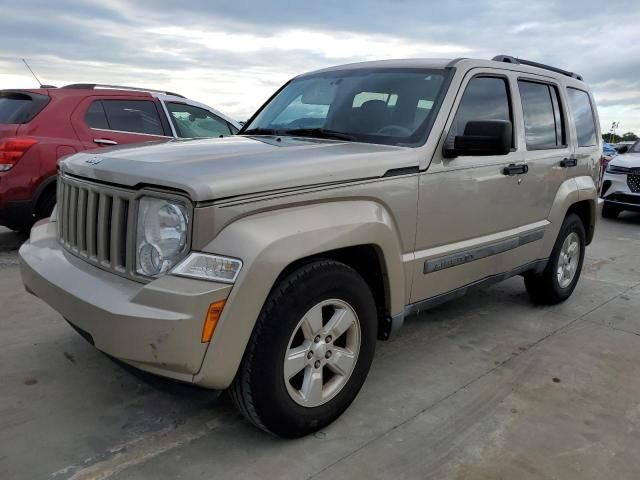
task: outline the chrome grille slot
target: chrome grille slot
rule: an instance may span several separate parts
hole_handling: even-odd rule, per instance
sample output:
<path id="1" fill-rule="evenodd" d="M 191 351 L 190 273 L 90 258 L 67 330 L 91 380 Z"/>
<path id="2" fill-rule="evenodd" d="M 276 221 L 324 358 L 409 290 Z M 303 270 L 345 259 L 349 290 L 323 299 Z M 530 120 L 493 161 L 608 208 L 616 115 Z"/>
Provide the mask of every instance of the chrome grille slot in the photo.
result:
<path id="1" fill-rule="evenodd" d="M 98 266 L 129 276 L 134 276 L 133 268 L 134 258 L 131 252 L 135 225 L 132 220 L 132 211 L 134 192 L 91 183 L 64 176 L 59 176 L 59 207 L 58 230 L 59 240 L 66 250 Z"/>

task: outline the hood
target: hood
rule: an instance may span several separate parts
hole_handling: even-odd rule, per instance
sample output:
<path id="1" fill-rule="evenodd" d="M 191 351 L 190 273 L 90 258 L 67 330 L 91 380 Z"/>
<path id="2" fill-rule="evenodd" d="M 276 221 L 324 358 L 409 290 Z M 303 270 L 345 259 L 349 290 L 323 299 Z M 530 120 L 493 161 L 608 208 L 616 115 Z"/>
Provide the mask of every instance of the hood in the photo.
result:
<path id="1" fill-rule="evenodd" d="M 406 155 L 408 148 L 382 145 L 293 137 L 255 137 L 233 136 L 219 139 L 181 140 L 158 144 L 145 144 L 96 150 L 76 154 L 61 162 L 60 171 L 82 177 L 129 187 L 138 187 L 144 185 L 162 186 L 186 191 L 194 201 L 205 201 L 242 195 L 383 176 L 390 169 L 403 168 L 417 165 L 416 155 Z"/>
<path id="2" fill-rule="evenodd" d="M 612 165 L 627 168 L 640 168 L 640 153 L 626 153 L 615 156 L 609 163 L 609 165 Z"/>

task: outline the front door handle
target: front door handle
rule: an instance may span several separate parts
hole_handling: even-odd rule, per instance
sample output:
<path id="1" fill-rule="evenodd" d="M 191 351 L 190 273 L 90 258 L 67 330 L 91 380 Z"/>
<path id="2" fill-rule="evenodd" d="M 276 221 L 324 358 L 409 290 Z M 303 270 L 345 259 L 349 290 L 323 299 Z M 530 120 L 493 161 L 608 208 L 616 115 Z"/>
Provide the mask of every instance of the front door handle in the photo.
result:
<path id="1" fill-rule="evenodd" d="M 578 162 L 576 158 L 565 158 L 560 162 L 560 166 L 564 168 L 574 167 L 577 166 Z"/>
<path id="2" fill-rule="evenodd" d="M 528 165 L 524 164 L 511 164 L 503 168 L 502 174 L 512 176 L 518 174 L 526 174 L 528 171 Z"/>
<path id="3" fill-rule="evenodd" d="M 118 145 L 118 142 L 112 140 L 99 138 L 95 138 L 97 139 L 94 139 L 94 143 L 101 145 Z"/>

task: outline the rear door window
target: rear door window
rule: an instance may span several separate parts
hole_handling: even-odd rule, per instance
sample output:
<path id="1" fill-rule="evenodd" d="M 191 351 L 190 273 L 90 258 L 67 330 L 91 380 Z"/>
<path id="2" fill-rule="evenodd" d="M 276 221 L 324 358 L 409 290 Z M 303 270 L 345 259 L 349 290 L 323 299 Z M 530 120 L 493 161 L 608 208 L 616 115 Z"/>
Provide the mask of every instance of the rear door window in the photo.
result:
<path id="1" fill-rule="evenodd" d="M 99 129 L 104 129 L 122 132 L 166 136 L 155 103 L 151 101 L 139 100 L 107 100 L 96 101 L 91 104 L 85 116 L 85 121 L 89 127 Z"/>
<path id="2" fill-rule="evenodd" d="M 512 122 L 510 99 L 508 92 L 508 86 L 506 78 L 490 77 L 476 77 L 469 82 L 460 103 L 450 131 L 449 137 L 453 138 L 457 135 L 463 135 L 466 124 L 470 121 L 501 120 Z"/>
<path id="3" fill-rule="evenodd" d="M 27 92 L 9 92 L 5 91 L 0 93 L 0 124 L 22 124 L 30 122 L 36 115 L 42 111 L 49 101 L 49 97 L 45 95 Z"/>
<path id="4" fill-rule="evenodd" d="M 202 138 L 227 136 L 234 133 L 226 121 L 209 111 L 195 106 L 174 102 L 167 102 L 166 105 L 170 115 L 178 136 L 184 138 Z"/>
<path id="5" fill-rule="evenodd" d="M 524 117 L 526 145 L 528 150 L 534 150 L 556 148 L 564 146 L 564 131 L 557 89 L 551 85 L 535 82 L 522 80 L 518 82 Z"/>
<path id="6" fill-rule="evenodd" d="M 588 146 L 593 146 L 597 144 L 597 139 L 595 121 L 595 117 L 589 96 L 587 92 L 573 88 L 567 88 L 571 110 L 575 125 L 577 137 L 577 143 L 579 147 Z"/>

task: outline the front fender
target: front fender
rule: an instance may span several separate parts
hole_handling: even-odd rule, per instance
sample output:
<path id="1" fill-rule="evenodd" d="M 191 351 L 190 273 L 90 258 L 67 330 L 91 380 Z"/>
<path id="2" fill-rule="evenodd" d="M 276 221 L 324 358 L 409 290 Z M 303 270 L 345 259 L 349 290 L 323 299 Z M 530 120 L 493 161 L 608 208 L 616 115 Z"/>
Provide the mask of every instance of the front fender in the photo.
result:
<path id="1" fill-rule="evenodd" d="M 385 272 L 388 276 L 390 315 L 402 312 L 404 307 L 405 281 L 400 240 L 392 217 L 381 204 L 366 200 L 354 200 L 305 205 L 265 212 L 242 218 L 227 226 L 202 251 L 239 258 L 243 261 L 243 267 L 228 299 L 199 373 L 195 379 L 196 383 L 216 388 L 226 388 L 234 377 L 258 316 L 267 297 L 276 280 L 286 267 L 297 260 L 341 248 L 367 244 L 376 246 L 383 254 Z"/>

